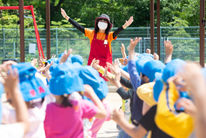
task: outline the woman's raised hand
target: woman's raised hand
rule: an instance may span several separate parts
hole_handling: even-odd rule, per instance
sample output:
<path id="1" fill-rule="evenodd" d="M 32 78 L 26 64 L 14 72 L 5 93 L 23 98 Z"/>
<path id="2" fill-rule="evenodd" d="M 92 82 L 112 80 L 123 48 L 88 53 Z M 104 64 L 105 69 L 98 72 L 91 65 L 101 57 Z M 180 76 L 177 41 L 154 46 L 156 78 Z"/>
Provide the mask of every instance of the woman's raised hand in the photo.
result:
<path id="1" fill-rule="evenodd" d="M 133 21 L 133 16 L 131 16 L 128 21 L 127 19 L 125 23 L 122 27 L 124 28 L 122 29 L 125 29 L 131 25 L 134 20 Z"/>
<path id="2" fill-rule="evenodd" d="M 63 8 L 61 8 L 61 13 L 63 17 L 67 20 L 69 20 L 70 17 L 68 16 Z"/>

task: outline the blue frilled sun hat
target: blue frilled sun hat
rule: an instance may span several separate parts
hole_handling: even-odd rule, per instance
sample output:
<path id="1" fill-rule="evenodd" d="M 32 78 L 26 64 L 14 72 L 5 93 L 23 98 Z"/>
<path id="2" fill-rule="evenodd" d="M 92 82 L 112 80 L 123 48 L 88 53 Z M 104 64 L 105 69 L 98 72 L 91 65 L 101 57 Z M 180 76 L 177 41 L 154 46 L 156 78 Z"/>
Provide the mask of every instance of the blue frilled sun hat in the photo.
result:
<path id="1" fill-rule="evenodd" d="M 143 68 L 146 62 L 153 60 L 154 60 L 152 57 L 147 55 L 148 56 L 145 56 L 141 54 L 142 55 L 139 55 L 137 60 L 136 61 L 136 67 L 137 71 L 139 74 L 143 72 Z"/>
<path id="2" fill-rule="evenodd" d="M 25 101 L 30 101 L 36 99 L 42 98 L 49 94 L 49 89 L 44 84 L 40 78 L 36 77 L 36 74 L 37 70 L 29 63 L 18 63 L 20 64 L 12 65 L 12 68 L 16 68 L 18 70 L 19 76 L 20 86 L 20 90 Z"/>
<path id="3" fill-rule="evenodd" d="M 83 56 L 77 55 L 72 55 L 71 58 L 71 62 L 74 63 L 80 63 L 78 64 L 83 65 L 83 61 L 84 61 L 82 57 Z"/>
<path id="4" fill-rule="evenodd" d="M 52 58 L 46 61 L 50 64 L 51 64 L 51 62 L 58 64 L 59 60 L 58 62 L 58 58 Z"/>
<path id="5" fill-rule="evenodd" d="M 162 79 L 162 73 L 155 73 L 155 85 L 153 87 L 153 96 L 155 101 L 158 101 L 159 96 L 163 88 L 164 84 L 163 80 Z"/>
<path id="6" fill-rule="evenodd" d="M 96 94 L 101 101 L 103 99 L 107 96 L 108 92 L 108 88 L 107 84 L 104 79 L 100 77 L 98 72 L 90 66 L 84 66 L 86 67 L 81 67 L 81 69 L 79 71 L 79 75 L 81 79 L 82 79 L 84 84 L 87 84 L 91 86 Z"/>
<path id="7" fill-rule="evenodd" d="M 71 63 L 62 63 L 64 64 L 57 65 L 54 67 L 51 73 L 52 75 L 52 77 L 49 84 L 49 87 L 52 94 L 57 95 L 71 94 L 71 93 L 80 91 L 84 91 L 83 83 L 79 76 L 77 71 L 75 69 Z"/>
<path id="8" fill-rule="evenodd" d="M 169 78 L 174 76 L 182 67 L 185 63 L 185 61 L 179 59 L 175 59 L 171 61 L 170 61 L 165 67 L 162 74 L 157 74 L 155 75 L 156 79 L 155 85 L 154 85 L 153 89 L 153 93 L 155 101 L 158 101 L 159 96 L 163 88 L 164 84 L 165 83 L 166 83 Z"/>
<path id="9" fill-rule="evenodd" d="M 144 65 L 142 73 L 148 77 L 151 83 L 155 78 L 155 73 L 157 72 L 161 73 L 163 70 L 165 66 L 164 63 L 160 62 L 162 61 L 156 60 L 151 60 L 147 62 L 144 64 Z"/>

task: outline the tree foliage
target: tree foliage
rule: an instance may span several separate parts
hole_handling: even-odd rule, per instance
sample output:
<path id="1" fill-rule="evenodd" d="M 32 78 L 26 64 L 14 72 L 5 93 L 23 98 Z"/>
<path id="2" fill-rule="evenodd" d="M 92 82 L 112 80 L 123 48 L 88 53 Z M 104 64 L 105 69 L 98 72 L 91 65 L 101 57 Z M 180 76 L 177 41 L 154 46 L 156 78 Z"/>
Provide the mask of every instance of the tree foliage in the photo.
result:
<path id="1" fill-rule="evenodd" d="M 93 27 L 94 25 L 95 18 L 104 13 L 109 15 L 114 26 L 117 27 L 121 26 L 130 16 L 134 16 L 134 23 L 131 25 L 136 27 L 143 26 L 149 26 L 150 22 L 150 0 L 91 0 L 50 0 L 51 12 L 51 25 L 58 27 L 71 27 L 63 18 L 60 12 L 60 8 L 64 8 L 70 17 L 77 20 L 87 27 Z M 199 0 L 161 0 L 161 26 L 197 26 L 199 23 Z M 46 0 L 25 0 L 24 3 L 26 5 L 33 5 L 35 8 L 36 16 L 38 24 L 45 27 L 46 6 Z M 18 21 L 18 11 L 2 11 L 1 14 L 1 24 L 6 24 L 3 20 L 7 20 L 7 24 L 14 24 Z M 14 6 L 18 5 L 18 0 L 0 0 L 0 4 L 6 6 Z M 7 15 L 11 17 L 2 17 Z M 156 9 L 156 2 L 155 7 Z"/>

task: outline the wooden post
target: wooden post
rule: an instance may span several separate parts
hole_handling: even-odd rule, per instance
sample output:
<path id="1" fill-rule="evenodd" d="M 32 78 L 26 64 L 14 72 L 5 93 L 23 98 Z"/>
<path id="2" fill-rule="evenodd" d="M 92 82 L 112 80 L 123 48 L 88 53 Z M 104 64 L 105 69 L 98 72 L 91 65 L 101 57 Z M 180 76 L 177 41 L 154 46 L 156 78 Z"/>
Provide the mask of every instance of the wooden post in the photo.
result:
<path id="1" fill-rule="evenodd" d="M 150 39 L 151 52 L 153 55 L 154 51 L 154 0 L 150 0 L 150 33 L 151 41 Z"/>
<path id="2" fill-rule="evenodd" d="M 205 12 L 205 2 L 204 0 L 200 0 L 200 63 L 202 67 L 206 66 L 203 64 L 205 64 L 204 60 L 205 62 L 205 56 L 204 58 L 205 54 L 205 47 L 204 49 L 205 45 L 205 18 L 204 20 Z"/>
<path id="3" fill-rule="evenodd" d="M 47 47 L 47 59 L 50 59 L 51 55 L 50 57 L 50 34 L 51 36 L 50 31 L 50 0 L 46 0 L 46 33 Z"/>
<path id="4" fill-rule="evenodd" d="M 19 13 L 20 27 L 20 60 L 21 62 L 25 62 L 25 58 L 24 47 L 24 0 L 19 0 Z"/>
<path id="5" fill-rule="evenodd" d="M 159 58 L 161 58 L 161 54 L 160 51 L 161 53 L 160 42 L 161 44 L 160 40 L 161 40 L 160 36 L 161 38 L 160 33 L 160 0 L 157 0 L 157 53 L 159 56 Z"/>

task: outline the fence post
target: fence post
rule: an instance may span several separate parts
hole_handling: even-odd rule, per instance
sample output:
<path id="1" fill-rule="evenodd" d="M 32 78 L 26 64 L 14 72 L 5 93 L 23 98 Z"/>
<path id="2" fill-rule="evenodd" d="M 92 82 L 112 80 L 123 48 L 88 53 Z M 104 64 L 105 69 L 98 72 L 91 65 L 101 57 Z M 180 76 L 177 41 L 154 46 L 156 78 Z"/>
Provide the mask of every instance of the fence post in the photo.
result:
<path id="1" fill-rule="evenodd" d="M 13 43 L 13 53 L 15 59 L 16 57 L 16 46 L 14 41 Z"/>
<path id="2" fill-rule="evenodd" d="M 151 52 L 153 55 L 155 51 L 154 38 L 155 34 L 154 36 L 154 0 L 150 0 L 150 46 Z"/>
<path id="3" fill-rule="evenodd" d="M 56 27 L 56 57 L 58 54 L 58 32 Z"/>
<path id="4" fill-rule="evenodd" d="M 162 29 L 160 25 L 160 57 L 162 57 L 161 55 L 164 55 L 161 53 L 161 50 L 162 49 L 161 46 L 162 46 Z M 164 41 L 163 42 L 164 43 Z M 162 50 L 164 52 L 164 51 Z M 160 58 L 160 59 L 162 59 Z"/>
<path id="5" fill-rule="evenodd" d="M 157 0 L 157 53 L 159 56 L 160 59 L 161 57 L 161 50 L 160 46 L 161 42 L 160 33 L 160 0 Z"/>
<path id="6" fill-rule="evenodd" d="M 20 61 L 23 62 L 25 61 L 25 50 L 24 52 L 25 48 L 25 42 L 24 35 L 25 37 L 24 30 L 24 0 L 19 0 L 19 13 L 20 27 Z"/>
<path id="7" fill-rule="evenodd" d="M 5 53 L 6 55 L 5 50 L 5 33 L 4 28 L 2 28 L 3 36 L 3 53 L 5 58 Z"/>
<path id="8" fill-rule="evenodd" d="M 51 58 L 51 54 L 50 56 L 51 52 L 51 38 L 50 23 L 50 0 L 46 0 L 46 37 L 47 51 L 47 59 L 50 59 Z"/>
<path id="9" fill-rule="evenodd" d="M 139 54 L 140 52 L 140 47 L 141 45 L 139 44 L 143 42 L 141 40 L 138 45 L 139 49 Z"/>
<path id="10" fill-rule="evenodd" d="M 200 51 L 199 49 L 200 53 L 200 64 L 203 68 L 205 65 L 205 2 L 204 0 L 200 0 L 200 49 L 199 47 Z"/>

